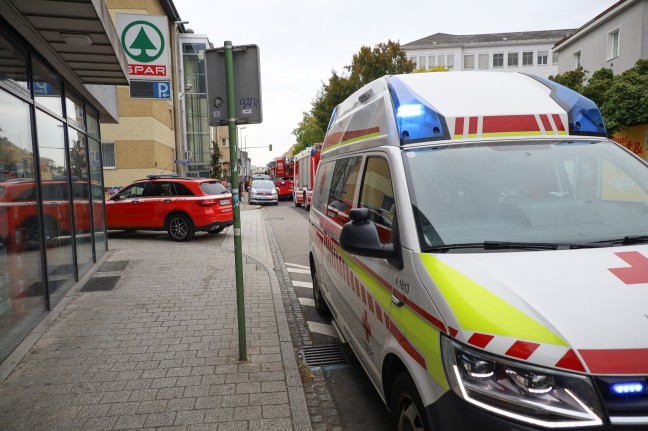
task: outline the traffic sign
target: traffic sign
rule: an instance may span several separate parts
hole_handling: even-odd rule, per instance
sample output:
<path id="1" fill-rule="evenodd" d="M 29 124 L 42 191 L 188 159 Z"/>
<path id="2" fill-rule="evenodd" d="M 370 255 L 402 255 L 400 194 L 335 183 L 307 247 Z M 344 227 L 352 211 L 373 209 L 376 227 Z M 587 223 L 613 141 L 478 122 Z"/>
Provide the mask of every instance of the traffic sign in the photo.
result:
<path id="1" fill-rule="evenodd" d="M 236 112 L 228 114 L 228 108 L 225 54 L 225 48 L 210 49 L 205 51 L 205 58 L 207 78 L 207 95 L 210 126 L 227 125 L 230 117 L 236 117 L 236 124 L 253 124 L 262 122 L 262 114 L 259 49 L 257 45 L 241 45 L 232 48 L 233 65 L 235 108 Z"/>

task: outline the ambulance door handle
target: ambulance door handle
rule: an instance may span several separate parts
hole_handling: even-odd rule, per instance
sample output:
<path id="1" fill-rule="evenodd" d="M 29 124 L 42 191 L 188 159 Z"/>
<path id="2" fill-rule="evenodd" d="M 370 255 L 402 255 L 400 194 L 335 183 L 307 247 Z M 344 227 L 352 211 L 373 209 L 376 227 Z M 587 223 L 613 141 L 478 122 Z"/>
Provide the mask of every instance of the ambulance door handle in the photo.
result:
<path id="1" fill-rule="evenodd" d="M 391 299 L 392 303 L 398 307 L 400 307 L 404 305 L 405 303 L 398 298 L 394 295 L 392 293 Z"/>

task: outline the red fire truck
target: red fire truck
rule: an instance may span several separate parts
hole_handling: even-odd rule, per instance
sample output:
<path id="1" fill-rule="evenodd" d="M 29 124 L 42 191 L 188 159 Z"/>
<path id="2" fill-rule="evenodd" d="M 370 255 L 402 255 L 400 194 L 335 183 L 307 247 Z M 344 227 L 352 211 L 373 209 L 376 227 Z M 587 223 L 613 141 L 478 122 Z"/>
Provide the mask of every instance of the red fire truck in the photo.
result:
<path id="1" fill-rule="evenodd" d="M 273 160 L 268 166 L 268 173 L 272 178 L 276 186 L 279 199 L 288 199 L 292 198 L 293 192 L 293 162 L 291 158 L 280 157 Z"/>
<path id="2" fill-rule="evenodd" d="M 318 165 L 320 160 L 321 150 L 321 142 L 305 149 L 294 156 L 294 189 L 295 191 L 293 199 L 295 206 L 299 206 L 303 205 L 306 210 L 310 209 L 313 186 Z"/>

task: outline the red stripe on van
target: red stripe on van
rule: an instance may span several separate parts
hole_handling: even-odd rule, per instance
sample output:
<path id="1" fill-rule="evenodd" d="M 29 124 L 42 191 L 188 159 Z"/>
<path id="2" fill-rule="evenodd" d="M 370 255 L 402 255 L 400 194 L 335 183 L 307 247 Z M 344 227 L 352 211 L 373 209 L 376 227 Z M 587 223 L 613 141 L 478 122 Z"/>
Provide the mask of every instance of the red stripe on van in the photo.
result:
<path id="1" fill-rule="evenodd" d="M 648 348 L 640 349 L 612 349 L 608 350 L 590 349 L 579 349 L 578 352 L 581 356 L 592 373 L 599 374 L 648 374 Z"/>
<path id="2" fill-rule="evenodd" d="M 416 349 L 397 327 L 386 317 L 387 322 L 390 332 L 407 353 L 419 364 L 422 368 L 427 369 L 424 358 Z"/>
<path id="3" fill-rule="evenodd" d="M 478 121 L 478 117 L 470 117 L 469 120 L 469 134 L 476 134 L 477 132 Z"/>
<path id="4" fill-rule="evenodd" d="M 464 118 L 462 117 L 457 117 L 455 120 L 455 125 L 454 134 L 457 135 L 463 135 L 464 129 Z"/>
<path id="5" fill-rule="evenodd" d="M 494 337 L 495 336 L 485 334 L 475 333 L 469 338 L 468 343 L 470 344 L 481 348 L 485 348 L 490 342 Z"/>
<path id="6" fill-rule="evenodd" d="M 423 309 L 415 303 L 398 291 L 395 290 L 391 293 L 408 306 L 415 312 L 424 319 L 443 332 L 448 334 L 448 331 L 444 323 L 440 320 Z"/>
<path id="7" fill-rule="evenodd" d="M 527 360 L 532 354 L 541 344 L 536 343 L 520 341 L 516 341 L 507 351 L 505 355 L 525 360 Z"/>
<path id="8" fill-rule="evenodd" d="M 556 367 L 572 370 L 580 372 L 586 372 L 585 368 L 581 362 L 579 358 L 574 351 L 575 350 L 570 349 L 561 359 L 561 360 L 556 363 Z"/>
<path id="9" fill-rule="evenodd" d="M 512 115 L 508 116 L 483 116 L 483 122 L 482 133 L 497 133 L 516 132 L 539 131 L 540 129 L 538 124 L 534 115 Z"/>
<path id="10" fill-rule="evenodd" d="M 566 129 L 561 117 L 559 114 L 552 114 L 552 117 L 556 126 L 558 131 L 565 131 Z"/>
<path id="11" fill-rule="evenodd" d="M 540 116 L 542 123 L 543 126 L 546 132 L 552 132 L 553 130 L 553 128 L 550 121 L 549 120 L 548 115 L 544 114 L 541 114 Z"/>

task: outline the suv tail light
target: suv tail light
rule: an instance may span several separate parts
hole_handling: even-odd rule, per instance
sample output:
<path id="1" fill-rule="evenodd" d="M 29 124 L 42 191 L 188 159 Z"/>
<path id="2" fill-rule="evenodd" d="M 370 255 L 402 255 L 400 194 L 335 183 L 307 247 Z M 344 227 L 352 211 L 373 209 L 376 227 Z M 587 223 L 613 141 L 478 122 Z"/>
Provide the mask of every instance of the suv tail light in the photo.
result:
<path id="1" fill-rule="evenodd" d="M 203 207 L 213 206 L 214 205 L 218 204 L 218 200 L 216 199 L 202 199 L 204 200 L 199 200 L 198 199 L 197 204 Z"/>

